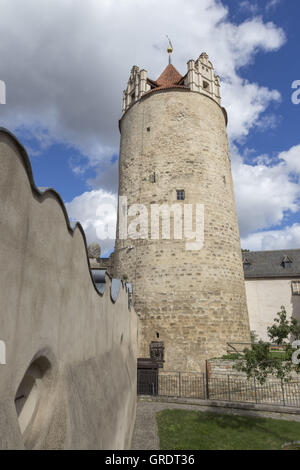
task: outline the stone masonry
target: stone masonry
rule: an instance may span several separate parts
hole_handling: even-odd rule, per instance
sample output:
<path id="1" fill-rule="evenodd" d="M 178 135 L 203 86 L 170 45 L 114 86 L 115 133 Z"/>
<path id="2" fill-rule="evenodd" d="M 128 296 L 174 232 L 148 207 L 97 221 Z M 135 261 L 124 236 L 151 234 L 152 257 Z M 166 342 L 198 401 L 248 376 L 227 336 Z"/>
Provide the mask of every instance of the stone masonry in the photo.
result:
<path id="1" fill-rule="evenodd" d="M 152 341 L 162 341 L 165 349 L 164 368 L 168 370 L 203 371 L 205 360 L 226 354 L 228 342 L 249 342 L 250 335 L 238 225 L 235 205 L 226 127 L 226 111 L 219 105 L 218 76 L 213 81 L 215 87 L 209 95 L 210 80 L 206 79 L 204 92 L 201 87 L 201 74 L 197 77 L 198 91 L 191 91 L 192 85 L 188 80 L 196 64 L 190 61 L 187 75 L 178 79 L 179 74 L 171 64 L 156 82 L 149 79 L 149 90 L 126 107 L 120 122 L 121 138 L 119 172 L 119 196 L 128 196 L 128 208 L 133 204 L 144 204 L 151 214 L 151 204 L 203 204 L 205 217 L 204 232 L 204 248 L 197 251 L 186 251 L 185 240 L 174 240 L 171 232 L 171 239 L 151 240 L 149 216 L 149 230 L 143 239 L 122 240 L 116 236 L 114 275 L 122 278 L 126 276 L 133 285 L 135 310 L 140 314 L 139 357 L 149 357 L 149 346 Z M 206 54 L 202 54 L 196 63 L 198 68 L 210 65 Z M 177 190 L 185 190 L 185 201 L 177 201 Z M 209 76 L 214 76 L 210 67 Z"/>

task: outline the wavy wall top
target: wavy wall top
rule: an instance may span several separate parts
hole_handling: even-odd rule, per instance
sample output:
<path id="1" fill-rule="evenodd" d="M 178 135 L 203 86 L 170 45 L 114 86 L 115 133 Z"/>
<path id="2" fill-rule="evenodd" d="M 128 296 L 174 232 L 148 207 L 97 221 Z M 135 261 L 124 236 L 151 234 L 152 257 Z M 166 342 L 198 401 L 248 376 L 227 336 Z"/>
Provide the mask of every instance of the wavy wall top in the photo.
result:
<path id="1" fill-rule="evenodd" d="M 75 230 L 78 229 L 81 233 L 86 253 L 87 262 L 90 269 L 90 264 L 88 254 L 87 242 L 84 230 L 80 222 L 71 223 L 64 203 L 60 195 L 52 188 L 45 188 L 42 190 L 35 185 L 32 169 L 29 157 L 26 150 L 17 138 L 8 130 L 0 126 L 0 134 L 6 135 L 17 147 L 23 162 L 31 187 L 33 194 L 38 197 L 41 203 L 50 195 L 54 196 L 64 215 L 67 228 L 72 237 Z M 131 288 L 132 290 L 131 284 L 124 282 L 118 279 L 112 279 L 108 273 L 105 273 L 105 276 L 101 278 L 101 282 L 95 280 L 96 274 L 96 270 L 89 269 L 89 273 L 92 282 L 98 294 L 102 296 L 107 284 L 105 277 L 107 276 L 111 281 L 110 285 L 111 299 L 114 303 L 117 299 L 121 286 L 126 289 L 130 298 Z"/>
<path id="2" fill-rule="evenodd" d="M 22 145 L 8 130 L 0 128 L 0 342 L 6 346 L 6 364 L 0 364 L 0 449 L 120 449 L 129 447 L 134 424 L 136 401 L 137 317 L 129 302 L 130 286 L 123 285 L 120 280 L 112 279 L 103 271 L 91 272 L 87 251 L 85 235 L 81 225 L 71 226 L 64 204 L 59 195 L 52 189 L 41 192 L 35 185 L 28 156 Z"/>

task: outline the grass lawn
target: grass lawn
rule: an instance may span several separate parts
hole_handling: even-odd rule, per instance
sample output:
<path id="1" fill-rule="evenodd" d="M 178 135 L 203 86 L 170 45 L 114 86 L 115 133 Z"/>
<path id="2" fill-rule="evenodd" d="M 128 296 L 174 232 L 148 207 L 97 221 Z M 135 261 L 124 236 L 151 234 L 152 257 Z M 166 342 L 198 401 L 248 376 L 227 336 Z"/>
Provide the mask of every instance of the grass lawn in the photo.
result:
<path id="1" fill-rule="evenodd" d="M 283 444 L 296 441 L 300 441 L 300 422 L 287 421 L 253 417 L 232 415 L 224 415 L 216 413 L 195 411 L 177 410 L 165 410 L 158 413 L 157 418 L 160 446 L 160 450 L 280 450 Z"/>

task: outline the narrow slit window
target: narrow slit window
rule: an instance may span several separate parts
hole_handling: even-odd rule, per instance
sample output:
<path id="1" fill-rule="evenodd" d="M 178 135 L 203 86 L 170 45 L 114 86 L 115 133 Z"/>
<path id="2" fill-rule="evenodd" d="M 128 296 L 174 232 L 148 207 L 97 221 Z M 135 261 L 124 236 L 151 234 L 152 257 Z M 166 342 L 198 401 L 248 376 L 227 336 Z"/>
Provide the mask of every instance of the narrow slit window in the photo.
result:
<path id="1" fill-rule="evenodd" d="M 149 179 L 151 183 L 155 183 L 156 181 L 156 176 L 155 172 L 151 174 Z"/>

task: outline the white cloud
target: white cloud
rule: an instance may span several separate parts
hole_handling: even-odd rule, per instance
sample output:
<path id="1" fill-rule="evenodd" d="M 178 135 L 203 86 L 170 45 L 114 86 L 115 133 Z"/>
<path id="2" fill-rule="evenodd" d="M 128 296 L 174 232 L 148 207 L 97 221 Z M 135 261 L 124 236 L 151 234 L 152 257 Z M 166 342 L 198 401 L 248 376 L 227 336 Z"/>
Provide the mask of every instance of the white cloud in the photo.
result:
<path id="1" fill-rule="evenodd" d="M 264 1 L 260 3 L 254 0 L 244 0 L 240 2 L 239 6 L 240 10 L 243 10 L 252 14 L 257 14 L 264 9 L 268 12 L 270 10 L 276 8 L 279 4 L 281 0 L 272 0 Z"/>
<path id="2" fill-rule="evenodd" d="M 240 140 L 248 135 L 250 130 L 255 126 L 263 125 L 265 128 L 266 122 L 260 122 L 260 116 L 272 101 L 277 102 L 280 100 L 280 95 L 278 91 L 274 90 L 270 90 L 264 87 L 259 87 L 259 85 L 237 78 L 233 83 L 223 83 L 222 90 L 224 98 L 224 104 L 229 116 L 228 130 L 231 141 Z"/>
<path id="3" fill-rule="evenodd" d="M 266 4 L 266 10 L 269 10 L 276 7 L 280 4 L 281 0 L 269 0 Z"/>
<path id="4" fill-rule="evenodd" d="M 60 141 L 77 148 L 88 158 L 91 165 L 96 165 L 118 152 L 119 142 L 118 120 L 120 116 L 122 103 L 122 91 L 126 85 L 131 67 L 135 64 L 147 69 L 151 77 L 156 79 L 167 63 L 165 34 L 169 34 L 174 44 L 174 63 L 183 75 L 186 71 L 186 63 L 189 58 L 196 58 L 204 49 L 208 52 L 218 72 L 226 82 L 222 92 L 224 104 L 228 107 L 233 139 L 245 135 L 258 120 L 259 115 L 274 100 L 278 100 L 278 92 L 245 82 L 240 75 L 240 67 L 250 63 L 258 51 L 275 51 L 286 41 L 283 31 L 272 23 L 264 23 L 261 18 L 253 18 L 240 24 L 229 22 L 227 10 L 219 0 L 148 0 L 143 2 L 136 0 L 123 2 L 119 0 L 42 0 L 0 0 L 0 29 L 1 33 L 0 52 L 1 74 L 7 85 L 7 104 L 1 118 L 1 124 L 14 129 L 23 125 L 41 144 L 40 132 L 47 133 L 47 142 Z M 241 126 L 237 124 L 241 110 L 239 104 L 242 98 L 244 103 Z"/>
<path id="5" fill-rule="evenodd" d="M 298 223 L 293 225 L 285 228 L 281 230 L 273 230 L 255 233 L 250 235 L 246 237 L 241 240 L 242 246 L 244 249 L 248 249 L 253 251 L 276 250 L 298 248 L 300 247 L 300 224 Z"/>
<path id="6" fill-rule="evenodd" d="M 117 196 L 102 190 L 94 190 L 89 192 L 86 192 L 79 196 L 74 198 L 71 202 L 66 204 L 66 207 L 71 221 L 80 221 L 85 231 L 88 244 L 95 242 L 100 243 L 103 257 L 106 253 L 114 248 L 114 238 L 116 227 L 117 201 Z"/>
<path id="7" fill-rule="evenodd" d="M 256 158 L 255 165 L 246 164 L 238 153 L 236 147 L 232 146 L 232 170 L 235 187 L 235 192 L 241 237 L 245 239 L 251 234 L 256 240 L 263 235 L 256 235 L 257 231 L 266 229 L 278 226 L 286 220 L 286 216 L 291 213 L 297 213 L 300 209 L 300 187 L 299 183 L 300 167 L 298 163 L 300 146 L 296 146 L 285 152 L 281 152 L 276 159 L 271 159 L 266 155 Z M 269 163 L 273 161 L 277 162 L 271 166 Z"/>
<path id="8" fill-rule="evenodd" d="M 296 173 L 294 174 L 300 175 L 300 145 L 298 145 L 293 147 L 289 150 L 285 152 L 281 152 L 279 155 L 279 159 L 281 159 L 285 162 L 287 167 L 291 173 Z"/>
<path id="9" fill-rule="evenodd" d="M 255 14 L 259 11 L 259 7 L 257 3 L 252 0 L 253 1 L 246 0 L 239 2 L 239 7 L 241 10 L 245 10 L 250 13 Z"/>

